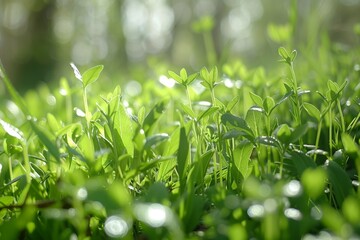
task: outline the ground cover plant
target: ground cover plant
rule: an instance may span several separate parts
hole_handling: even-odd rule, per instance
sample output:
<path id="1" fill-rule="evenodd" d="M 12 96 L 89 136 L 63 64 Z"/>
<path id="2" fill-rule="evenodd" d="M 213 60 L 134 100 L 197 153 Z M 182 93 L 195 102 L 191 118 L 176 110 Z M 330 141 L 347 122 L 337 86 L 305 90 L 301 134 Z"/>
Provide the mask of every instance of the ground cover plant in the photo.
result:
<path id="1" fill-rule="evenodd" d="M 169 69 L 158 81 L 150 80 L 144 81 L 141 93 L 130 94 L 124 91 L 123 86 L 115 86 L 111 92 L 101 91 L 103 65 L 99 65 L 86 70 L 79 69 L 72 63 L 68 70 L 74 72 L 72 79 L 61 79 L 56 87 L 43 86 L 22 96 L 16 91 L 7 77 L 5 69 L 1 66 L 0 77 L 7 94 L 1 97 L 0 122 L 0 237 L 6 239 L 98 239 L 113 238 L 136 239 L 360 239 L 360 198 L 359 187 L 360 157 L 359 136 L 360 48 L 345 49 L 331 42 L 325 33 L 317 46 L 293 50 L 283 28 L 273 26 L 268 30 L 275 40 L 281 31 L 287 47 L 278 48 L 277 68 L 268 73 L 261 67 L 249 69 L 239 60 L 214 65 L 214 57 L 209 57 L 210 67 L 204 67 L 195 73 L 183 68 L 177 70 Z M 199 23 L 199 32 L 208 35 L 208 22 Z"/>

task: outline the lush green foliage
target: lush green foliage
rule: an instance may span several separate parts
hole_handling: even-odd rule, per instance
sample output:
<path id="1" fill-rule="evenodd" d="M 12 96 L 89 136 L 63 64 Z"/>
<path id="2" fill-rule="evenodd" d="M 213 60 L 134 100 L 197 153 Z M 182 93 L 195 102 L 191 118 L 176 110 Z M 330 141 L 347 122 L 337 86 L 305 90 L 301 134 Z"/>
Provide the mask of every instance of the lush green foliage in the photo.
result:
<path id="1" fill-rule="evenodd" d="M 0 237 L 11 239 L 102 239 L 108 237 L 131 239 L 292 239 L 335 236 L 344 239 L 360 236 L 360 197 L 358 176 L 360 171 L 359 122 L 360 115 L 359 106 L 360 48 L 345 50 L 332 45 L 325 36 L 316 52 L 279 49 L 280 63 L 270 75 L 263 68 L 247 69 L 239 60 L 216 67 L 200 69 L 198 73 L 189 73 L 184 69 L 168 72 L 169 77 L 161 80 L 179 83 L 171 88 L 152 81 L 144 81 L 142 94 L 125 95 L 119 85 L 109 93 L 100 92 L 102 65 L 91 68 L 82 73 L 71 63 L 75 75 L 73 79 L 61 79 L 59 86 L 53 90 L 45 86 L 21 96 L 15 91 L 1 66 L 0 76 L 10 96 L 2 101 L 0 116 L 0 184 Z"/>

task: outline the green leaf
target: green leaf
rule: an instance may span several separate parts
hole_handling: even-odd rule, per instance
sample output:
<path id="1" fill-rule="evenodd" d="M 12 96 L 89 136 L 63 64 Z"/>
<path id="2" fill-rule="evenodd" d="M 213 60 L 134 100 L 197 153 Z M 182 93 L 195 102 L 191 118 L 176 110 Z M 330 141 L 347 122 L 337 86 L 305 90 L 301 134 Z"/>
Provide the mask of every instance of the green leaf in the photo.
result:
<path id="1" fill-rule="evenodd" d="M 104 67 L 103 65 L 97 65 L 99 66 L 95 66 L 85 71 L 82 76 L 83 87 L 85 88 L 86 87 L 97 80 L 99 77 Z"/>
<path id="2" fill-rule="evenodd" d="M 218 111 L 219 107 L 215 106 L 213 106 L 207 109 L 207 110 L 200 114 L 199 118 L 198 116 L 198 121 L 202 120 L 201 119 L 213 114 L 217 111 Z"/>
<path id="3" fill-rule="evenodd" d="M 282 60 L 280 60 L 289 64 L 291 63 L 291 59 L 287 51 L 284 47 L 280 47 L 278 50 L 278 54 L 282 57 Z"/>
<path id="4" fill-rule="evenodd" d="M 175 157 L 173 158 L 163 162 L 159 163 L 159 166 L 158 171 L 156 175 L 156 181 L 161 181 L 165 182 L 171 175 L 173 171 L 177 165 L 177 160 Z"/>
<path id="5" fill-rule="evenodd" d="M 4 196 L 0 197 L 0 208 L 9 206 L 10 205 L 14 203 L 15 198 L 12 196 Z"/>
<path id="6" fill-rule="evenodd" d="M 210 150 L 199 156 L 196 157 L 199 158 L 195 160 L 195 162 L 188 175 L 189 175 L 187 184 L 190 185 L 194 185 L 198 186 L 204 184 L 204 179 L 211 159 L 215 151 L 214 150 Z"/>
<path id="7" fill-rule="evenodd" d="M 299 151 L 291 151 L 285 154 L 284 163 L 285 168 L 286 168 L 291 171 L 292 174 L 300 178 L 304 171 L 310 168 L 315 169 L 317 166 L 312 158 L 311 158 L 304 153 Z"/>
<path id="8" fill-rule="evenodd" d="M 316 168 L 311 168 L 307 169 L 302 173 L 301 178 L 301 182 L 306 192 L 309 196 L 311 199 L 316 200 L 320 195 L 324 194 L 324 191 L 326 186 L 327 174 L 323 167 L 318 167 Z"/>
<path id="9" fill-rule="evenodd" d="M 60 162 L 60 153 L 58 148 L 54 142 L 52 141 L 48 135 L 48 132 L 45 131 L 39 128 L 33 120 L 28 121 L 30 122 L 31 127 L 40 140 L 48 150 L 53 157 L 58 161 L 56 162 Z"/>
<path id="10" fill-rule="evenodd" d="M 133 142 L 134 132 L 132 122 L 129 115 L 127 113 L 125 107 L 121 103 L 118 108 L 117 116 L 117 120 L 115 123 L 115 121 L 113 122 L 119 126 L 115 126 L 115 130 L 116 128 L 119 134 L 128 154 L 133 157 L 134 155 L 134 146 Z"/>
<path id="11" fill-rule="evenodd" d="M 306 122 L 305 124 L 298 126 L 297 126 L 291 134 L 289 141 L 289 142 L 294 143 L 296 142 L 307 133 L 309 125 Z"/>
<path id="12" fill-rule="evenodd" d="M 55 133 L 60 129 L 60 125 L 54 115 L 50 113 L 48 113 L 47 116 L 47 121 L 50 128 L 53 133 Z"/>
<path id="13" fill-rule="evenodd" d="M 138 116 L 138 121 L 140 125 L 143 125 L 145 117 L 145 107 L 143 106 L 139 109 L 138 114 L 137 118 Z"/>
<path id="14" fill-rule="evenodd" d="M 292 131 L 290 127 L 286 124 L 282 124 L 275 130 L 277 138 L 282 142 L 288 144 L 290 143 L 290 139 Z"/>
<path id="15" fill-rule="evenodd" d="M 256 140 L 258 143 L 269 146 L 277 148 L 281 151 L 282 147 L 281 144 L 278 139 L 275 138 L 270 136 L 259 136 L 261 137 L 257 137 Z"/>
<path id="16" fill-rule="evenodd" d="M 93 162 L 95 158 L 95 152 L 94 145 L 91 138 L 86 134 L 83 134 L 78 143 L 78 147 L 80 148 L 82 154 L 85 158 L 88 161 Z"/>
<path id="17" fill-rule="evenodd" d="M 331 192 L 335 198 L 338 205 L 338 206 L 342 206 L 343 203 L 346 198 L 350 195 L 354 193 L 353 187 L 351 181 L 351 180 L 345 170 L 340 167 L 337 163 L 333 161 L 327 160 L 325 164 L 325 169 L 327 170 L 328 178 L 330 185 Z"/>
<path id="18" fill-rule="evenodd" d="M 226 106 L 226 111 L 230 112 L 235 106 L 239 101 L 239 99 L 240 101 L 239 96 L 235 96 Z"/>
<path id="19" fill-rule="evenodd" d="M 6 122 L 1 119 L 0 120 L 0 124 L 6 133 L 13 137 L 14 137 L 22 142 L 26 141 L 25 140 L 22 132 L 17 128 L 10 124 Z"/>
<path id="20" fill-rule="evenodd" d="M 169 76 L 174 79 L 177 83 L 182 84 L 183 84 L 183 81 L 181 77 L 174 72 L 172 71 L 168 71 Z"/>
<path id="21" fill-rule="evenodd" d="M 154 125 L 162 115 L 166 109 L 168 102 L 168 100 L 166 99 L 159 102 L 155 105 L 144 119 L 143 128 L 147 137 L 150 133 L 151 135 L 151 131 Z"/>
<path id="22" fill-rule="evenodd" d="M 339 87 L 337 83 L 330 80 L 328 80 L 327 85 L 329 89 L 330 90 L 335 93 L 338 93 L 339 91 Z"/>
<path id="23" fill-rule="evenodd" d="M 216 83 L 218 79 L 218 68 L 215 66 L 214 66 L 211 71 L 210 73 L 211 75 L 211 83 L 214 87 L 215 82 Z"/>
<path id="24" fill-rule="evenodd" d="M 250 96 L 253 101 L 257 106 L 262 107 L 263 107 L 263 99 L 259 96 L 252 92 L 250 92 Z"/>
<path id="25" fill-rule="evenodd" d="M 313 105 L 309 103 L 305 102 L 304 101 L 303 106 L 304 108 L 310 116 L 314 117 L 318 122 L 320 122 L 321 114 L 320 110 Z"/>
<path id="26" fill-rule="evenodd" d="M 291 96 L 292 96 L 293 92 L 291 89 L 290 91 L 289 91 L 277 102 L 276 103 L 272 110 L 279 105 L 285 101 Z"/>
<path id="27" fill-rule="evenodd" d="M 247 111 L 245 120 L 256 136 L 262 135 L 266 135 L 265 132 L 265 112 L 263 108 L 255 106 L 253 106 Z"/>
<path id="28" fill-rule="evenodd" d="M 346 133 L 343 133 L 341 136 L 342 142 L 344 146 L 345 151 L 350 154 L 358 154 L 360 152 L 360 148 L 359 147 L 354 141 L 350 135 Z M 360 157 L 359 155 L 358 157 Z"/>
<path id="29" fill-rule="evenodd" d="M 188 77 L 186 70 L 183 68 L 180 70 L 180 76 L 182 80 L 183 84 L 185 81 L 187 84 L 187 81 L 186 81 Z"/>
<path id="30" fill-rule="evenodd" d="M 268 116 L 270 114 L 272 110 L 275 106 L 275 102 L 273 98 L 269 96 L 266 96 L 264 100 L 263 99 L 263 103 L 262 105 L 264 109 Z"/>
<path id="31" fill-rule="evenodd" d="M 182 183 L 185 178 L 186 178 L 186 170 L 188 162 L 189 150 L 189 142 L 188 137 L 186 133 L 185 127 L 181 127 L 180 132 L 180 137 L 177 155 L 177 166 L 176 168 L 180 179 Z M 182 186 L 182 189 L 184 189 L 184 186 Z"/>
<path id="32" fill-rule="evenodd" d="M 236 167 L 242 175 L 245 180 L 249 175 L 250 173 L 249 169 L 249 164 L 251 155 L 254 148 L 253 144 L 249 143 L 251 142 L 244 141 L 234 149 L 234 163 Z"/>
<path id="33" fill-rule="evenodd" d="M 157 145 L 168 140 L 169 139 L 169 135 L 166 133 L 159 133 L 147 138 L 145 143 L 144 148 L 148 150 L 149 149 L 153 146 Z"/>
<path id="34" fill-rule="evenodd" d="M 230 113 L 226 113 L 221 116 L 221 121 L 224 125 L 229 127 L 229 129 L 234 128 L 243 132 L 245 137 L 252 142 L 254 142 L 254 136 L 253 132 L 248 125 L 244 119 L 233 115 Z"/>
<path id="35" fill-rule="evenodd" d="M 186 105 L 182 103 L 180 103 L 180 105 L 183 111 L 187 114 L 193 119 L 197 118 L 196 117 L 195 113 L 193 111 L 190 107 L 191 106 Z"/>
<path id="36" fill-rule="evenodd" d="M 3 81 L 5 84 L 6 88 L 8 91 L 12 99 L 21 110 L 24 115 L 30 115 L 30 113 L 29 109 L 25 103 L 24 99 L 21 96 L 16 90 L 12 84 L 10 80 L 7 76 L 5 72 L 5 71 L 0 58 L 0 77 Z"/>
<path id="37" fill-rule="evenodd" d="M 295 50 L 294 49 L 291 53 L 290 58 L 293 63 L 297 55 L 297 51 Z"/>
<path id="38" fill-rule="evenodd" d="M 195 74 L 190 74 L 192 75 L 188 76 L 187 81 L 187 85 L 189 85 L 197 78 L 198 74 L 199 73 L 193 73 Z"/>

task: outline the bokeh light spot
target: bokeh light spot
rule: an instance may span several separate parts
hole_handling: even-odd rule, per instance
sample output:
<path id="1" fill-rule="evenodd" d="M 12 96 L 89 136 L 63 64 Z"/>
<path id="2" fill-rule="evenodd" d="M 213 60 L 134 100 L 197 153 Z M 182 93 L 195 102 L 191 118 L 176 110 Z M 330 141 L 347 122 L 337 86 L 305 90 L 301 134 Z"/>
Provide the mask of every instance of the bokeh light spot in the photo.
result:
<path id="1" fill-rule="evenodd" d="M 288 208 L 284 210 L 284 215 L 288 218 L 295 220 L 300 220 L 302 219 L 302 215 L 300 211 L 298 209 L 292 208 Z"/>
<path id="2" fill-rule="evenodd" d="M 284 195 L 288 197 L 295 197 L 301 194 L 302 190 L 302 187 L 299 181 L 295 180 L 292 180 L 284 186 L 283 191 Z"/>
<path id="3" fill-rule="evenodd" d="M 250 206 L 247 211 L 248 216 L 252 218 L 259 218 L 263 217 L 265 213 L 265 209 L 263 205 L 257 204 L 253 204 L 255 205 Z"/>
<path id="4" fill-rule="evenodd" d="M 129 231 L 129 227 L 126 221 L 122 218 L 118 216 L 111 216 L 105 221 L 105 225 L 104 228 L 107 235 L 114 238 L 117 238 L 125 236 L 128 232 Z"/>

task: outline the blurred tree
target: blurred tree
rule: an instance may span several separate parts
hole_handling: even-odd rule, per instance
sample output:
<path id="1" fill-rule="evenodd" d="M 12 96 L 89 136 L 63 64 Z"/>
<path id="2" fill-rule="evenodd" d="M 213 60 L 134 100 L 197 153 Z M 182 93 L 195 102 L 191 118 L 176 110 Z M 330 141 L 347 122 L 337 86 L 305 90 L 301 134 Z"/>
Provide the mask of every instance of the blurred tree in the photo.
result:
<path id="1" fill-rule="evenodd" d="M 317 47 L 320 32 L 329 31 L 332 38 L 344 44 L 357 44 L 352 34 L 353 25 L 358 21 L 358 13 L 360 9 L 360 0 L 331 0 L 327 1 L 297 0 L 284 0 L 275 2 L 262 0 L 227 0 L 223 1 L 211 0 L 120 0 L 95 0 L 81 1 L 59 0 L 54 1 L 34 0 L 0 0 L 0 56 L 11 78 L 19 88 L 35 87 L 38 82 L 48 81 L 64 75 L 70 76 L 69 63 L 73 62 L 81 69 L 100 63 L 106 66 L 104 76 L 108 71 L 114 79 L 119 75 L 126 79 L 126 72 L 150 69 L 148 58 L 157 59 L 170 66 L 185 67 L 198 71 L 203 65 L 220 63 L 233 58 L 242 58 L 249 67 L 261 65 L 270 68 L 277 56 L 277 47 L 287 43 L 276 38 L 289 31 L 292 39 L 286 41 L 296 48 L 305 46 L 309 51 Z M 213 26 L 208 34 L 196 33 L 193 27 L 194 23 L 207 16 L 213 20 Z M 296 9 L 292 13 L 289 9 Z"/>

